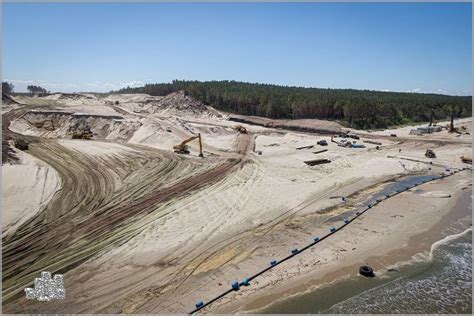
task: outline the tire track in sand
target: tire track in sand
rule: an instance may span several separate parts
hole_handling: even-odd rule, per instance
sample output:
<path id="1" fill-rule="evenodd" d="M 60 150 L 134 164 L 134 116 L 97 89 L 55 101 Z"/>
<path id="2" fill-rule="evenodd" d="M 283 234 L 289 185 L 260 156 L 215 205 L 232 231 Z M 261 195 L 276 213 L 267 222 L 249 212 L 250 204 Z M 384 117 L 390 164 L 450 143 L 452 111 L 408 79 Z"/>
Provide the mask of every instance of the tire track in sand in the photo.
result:
<path id="1" fill-rule="evenodd" d="M 180 169 L 175 161 L 184 162 L 182 158 L 161 151 L 142 148 L 144 152 L 138 160 L 136 156 L 114 158 L 111 165 L 106 165 L 98 159 L 93 159 L 66 148 L 51 140 L 46 141 L 38 138 L 32 137 L 37 143 L 32 145 L 30 153 L 54 167 L 61 176 L 63 187 L 43 211 L 20 227 L 16 232 L 3 238 L 3 289 L 4 304 L 20 297 L 25 287 L 29 286 L 40 271 L 46 270 L 56 273 L 64 273 L 102 251 L 117 246 L 139 233 L 135 230 L 127 230 L 137 219 L 153 211 L 157 205 L 188 192 L 199 189 L 221 179 L 240 163 L 241 159 L 230 159 L 218 165 L 200 169 L 191 176 L 179 178 L 179 173 L 172 183 L 165 186 L 158 180 L 165 175 L 169 175 L 170 170 Z M 114 193 L 117 188 L 114 184 L 114 178 L 125 178 L 130 175 L 131 170 L 143 170 L 143 164 L 150 164 L 141 175 L 135 177 L 137 181 L 134 192 L 140 192 L 142 196 L 131 196 L 127 199 L 121 199 L 121 203 L 113 203 Z M 124 165 L 122 160 L 128 158 L 131 163 L 128 169 L 113 168 Z M 151 186 L 152 190 L 146 190 L 142 186 Z M 144 182 L 142 177 L 150 180 Z"/>

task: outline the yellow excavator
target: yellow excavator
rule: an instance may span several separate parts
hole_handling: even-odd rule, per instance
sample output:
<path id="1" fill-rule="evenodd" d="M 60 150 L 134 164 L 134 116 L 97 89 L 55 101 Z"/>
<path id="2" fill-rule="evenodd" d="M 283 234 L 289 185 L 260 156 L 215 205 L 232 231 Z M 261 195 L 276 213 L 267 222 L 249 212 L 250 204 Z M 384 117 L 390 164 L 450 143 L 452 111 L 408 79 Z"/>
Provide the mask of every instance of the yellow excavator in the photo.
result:
<path id="1" fill-rule="evenodd" d="M 174 146 L 174 151 L 175 153 L 184 154 L 189 154 L 189 150 L 187 145 L 186 144 L 191 141 L 195 139 L 198 139 L 199 141 L 199 151 L 200 149 L 199 157 L 203 157 L 202 145 L 201 136 L 199 132 L 198 135 L 191 137 L 185 140 L 179 144 Z"/>

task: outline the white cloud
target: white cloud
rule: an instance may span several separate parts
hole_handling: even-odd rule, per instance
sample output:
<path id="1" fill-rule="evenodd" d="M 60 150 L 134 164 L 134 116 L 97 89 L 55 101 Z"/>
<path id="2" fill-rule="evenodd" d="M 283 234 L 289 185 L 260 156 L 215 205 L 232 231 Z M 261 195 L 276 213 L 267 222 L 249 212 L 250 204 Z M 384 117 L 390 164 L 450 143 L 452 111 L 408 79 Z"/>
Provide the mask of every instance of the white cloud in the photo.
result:
<path id="1" fill-rule="evenodd" d="M 8 79 L 4 80 L 10 82 L 15 85 L 15 91 L 19 92 L 26 91 L 28 85 L 38 85 L 53 91 L 74 92 L 86 91 L 105 92 L 122 88 L 127 87 L 136 87 L 145 85 L 145 81 L 146 82 L 151 80 L 135 80 L 127 82 L 106 82 L 96 81 L 84 83 L 65 83 L 51 82 L 44 80 L 26 80 Z"/>
<path id="2" fill-rule="evenodd" d="M 19 80 L 5 79 L 5 81 L 10 82 L 14 84 L 16 83 L 19 84 L 34 84 L 35 82 L 36 81 L 28 80 Z"/>
<path id="3" fill-rule="evenodd" d="M 120 87 L 116 85 L 118 84 L 107 82 L 103 84 L 104 87 L 111 88 L 117 88 Z"/>
<path id="4" fill-rule="evenodd" d="M 145 84 L 141 81 L 132 81 L 130 82 L 120 83 L 120 86 L 125 87 L 129 86 L 130 87 L 142 86 Z"/>
<path id="5" fill-rule="evenodd" d="M 99 87 L 100 85 L 100 84 L 96 82 L 91 82 L 93 83 L 88 83 L 84 84 L 87 86 L 94 87 Z"/>
<path id="6" fill-rule="evenodd" d="M 433 94 L 439 94 L 455 96 L 463 96 L 470 95 L 473 93 L 472 92 L 464 90 L 457 90 L 437 88 L 438 89 L 425 89 L 415 88 L 417 89 L 408 90 L 404 92 L 414 93 Z"/>

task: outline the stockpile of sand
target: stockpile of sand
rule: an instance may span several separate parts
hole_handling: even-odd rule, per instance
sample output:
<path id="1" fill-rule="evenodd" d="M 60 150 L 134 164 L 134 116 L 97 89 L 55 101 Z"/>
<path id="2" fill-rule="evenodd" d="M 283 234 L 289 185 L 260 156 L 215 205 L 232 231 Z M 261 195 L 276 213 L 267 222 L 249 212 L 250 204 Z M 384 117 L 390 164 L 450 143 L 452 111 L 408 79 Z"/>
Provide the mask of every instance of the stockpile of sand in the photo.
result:
<path id="1" fill-rule="evenodd" d="M 174 114 L 184 113 L 198 115 L 208 114 L 207 111 L 207 107 L 202 103 L 193 98 L 186 96 L 184 92 L 180 90 L 180 92 L 171 93 L 163 98 L 158 102 L 152 105 L 155 112 L 159 112 L 162 114 Z"/>
<path id="2" fill-rule="evenodd" d="M 164 97 L 156 96 L 151 96 L 147 94 L 111 94 L 101 99 L 103 100 L 109 104 L 115 104 L 118 102 L 117 104 L 132 103 L 148 103 L 152 102 L 157 101 L 163 98 Z"/>
<path id="3" fill-rule="evenodd" d="M 147 94 L 122 94 L 110 95 L 102 99 L 104 101 L 108 104 L 116 106 L 135 113 L 150 114 L 157 114 L 161 116 L 201 117 L 206 118 L 221 117 L 222 115 L 216 110 L 191 97 L 185 95 L 184 91 L 174 92 L 163 97 L 146 95 Z"/>

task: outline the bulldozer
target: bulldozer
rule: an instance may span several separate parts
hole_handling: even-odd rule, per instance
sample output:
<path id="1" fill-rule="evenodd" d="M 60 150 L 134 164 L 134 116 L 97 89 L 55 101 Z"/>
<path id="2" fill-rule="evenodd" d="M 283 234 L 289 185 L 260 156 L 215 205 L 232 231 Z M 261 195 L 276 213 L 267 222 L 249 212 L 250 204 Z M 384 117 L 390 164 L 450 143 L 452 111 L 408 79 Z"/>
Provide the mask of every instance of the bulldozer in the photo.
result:
<path id="1" fill-rule="evenodd" d="M 430 158 L 436 158 L 436 155 L 433 150 L 429 149 L 427 149 L 425 153 L 425 157 Z"/>
<path id="2" fill-rule="evenodd" d="M 201 136 L 199 132 L 198 135 L 191 137 L 185 140 L 179 144 L 174 146 L 173 148 L 175 153 L 184 154 L 189 154 L 190 152 L 187 145 L 186 144 L 191 141 L 195 139 L 198 139 L 199 141 L 199 152 L 200 150 L 199 157 L 203 157 L 202 145 Z"/>
<path id="3" fill-rule="evenodd" d="M 247 134 L 247 129 L 241 125 L 239 124 L 234 127 L 238 132 L 245 134 Z"/>
<path id="4" fill-rule="evenodd" d="M 472 159 L 471 157 L 461 156 L 460 159 L 461 159 L 463 163 L 470 164 L 472 164 Z"/>
<path id="5" fill-rule="evenodd" d="M 72 139 L 84 139 L 88 140 L 92 139 L 93 135 L 93 134 L 90 128 L 88 127 L 84 128 L 78 129 L 73 128 L 68 131 L 71 133 L 72 133 Z"/>
<path id="6" fill-rule="evenodd" d="M 32 124 L 37 128 L 43 128 L 47 130 L 51 131 L 55 130 L 55 128 L 53 120 L 47 120 L 43 121 L 39 121 Z"/>

